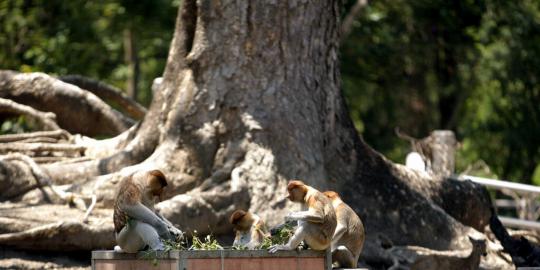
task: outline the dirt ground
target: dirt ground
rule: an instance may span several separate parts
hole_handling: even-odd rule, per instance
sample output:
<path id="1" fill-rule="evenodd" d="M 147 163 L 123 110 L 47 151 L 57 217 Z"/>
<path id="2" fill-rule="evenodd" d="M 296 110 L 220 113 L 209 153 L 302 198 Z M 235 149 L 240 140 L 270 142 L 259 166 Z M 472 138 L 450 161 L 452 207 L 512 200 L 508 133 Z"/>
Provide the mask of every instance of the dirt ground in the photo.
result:
<path id="1" fill-rule="evenodd" d="M 51 269 L 74 270 L 89 270 L 91 264 L 90 260 L 91 256 L 90 253 L 72 253 L 68 254 L 50 253 L 38 252 L 18 251 L 6 248 L 0 247 L 0 269 L 27 269 L 31 270 L 36 269 Z"/>

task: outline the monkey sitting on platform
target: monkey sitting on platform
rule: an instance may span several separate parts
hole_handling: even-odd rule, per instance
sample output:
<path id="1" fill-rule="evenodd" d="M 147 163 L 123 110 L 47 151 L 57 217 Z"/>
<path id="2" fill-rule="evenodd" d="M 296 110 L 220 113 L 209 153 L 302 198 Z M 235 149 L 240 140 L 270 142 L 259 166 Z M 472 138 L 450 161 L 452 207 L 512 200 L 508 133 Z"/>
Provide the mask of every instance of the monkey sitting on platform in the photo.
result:
<path id="1" fill-rule="evenodd" d="M 336 212 L 337 222 L 337 226 L 333 235 L 331 248 L 333 261 L 338 267 L 347 268 L 356 268 L 359 257 L 362 250 L 365 238 L 365 233 L 363 224 L 361 220 L 351 207 L 344 203 L 336 192 L 332 191 L 325 191 L 323 194 L 331 200 L 333 207 Z"/>
<path id="2" fill-rule="evenodd" d="M 266 238 L 270 236 L 265 224 L 263 220 L 258 216 L 254 214 L 240 210 L 236 210 L 230 217 L 230 222 L 234 227 L 236 231 L 236 236 L 234 240 L 233 246 L 246 247 L 249 249 L 254 249 L 260 247 L 264 240 Z"/>
<path id="3" fill-rule="evenodd" d="M 116 195 L 114 206 L 114 216 L 113 216 L 117 245 L 114 251 L 128 252 L 132 253 L 141 250 L 147 245 L 153 250 L 164 250 L 164 245 L 160 238 L 167 240 L 172 240 L 176 237 L 182 237 L 183 233 L 154 209 L 154 201 L 156 198 L 161 199 L 164 187 L 168 185 L 165 177 L 161 171 L 157 170 L 147 171 L 137 172 L 125 178 L 120 183 Z"/>
<path id="4" fill-rule="evenodd" d="M 303 207 L 306 211 L 291 212 L 284 218 L 287 220 L 294 220 L 298 221 L 298 225 L 293 235 L 285 245 L 275 245 L 269 248 L 269 252 L 273 253 L 279 250 L 295 250 L 303 239 L 311 249 L 318 250 L 324 250 L 330 247 L 333 234 L 337 224 L 335 212 L 331 202 L 326 196 L 316 189 L 303 183 L 302 181 L 294 180 L 289 182 L 287 189 L 289 194 L 287 198 L 294 202 L 302 203 Z"/>

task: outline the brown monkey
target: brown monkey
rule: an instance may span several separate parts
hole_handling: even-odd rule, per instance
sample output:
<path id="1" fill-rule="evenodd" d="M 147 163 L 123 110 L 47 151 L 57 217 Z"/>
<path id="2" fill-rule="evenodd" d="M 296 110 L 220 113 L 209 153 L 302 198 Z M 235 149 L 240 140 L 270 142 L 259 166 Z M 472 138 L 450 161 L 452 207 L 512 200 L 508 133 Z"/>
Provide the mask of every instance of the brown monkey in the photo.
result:
<path id="1" fill-rule="evenodd" d="M 362 250 L 365 239 L 365 233 L 363 224 L 361 220 L 351 207 L 344 203 L 336 192 L 332 191 L 325 191 L 323 194 L 330 199 L 336 212 L 337 220 L 337 226 L 333 235 L 331 248 L 333 261 L 338 267 L 349 268 L 356 268 L 357 266 L 358 259 Z"/>
<path id="2" fill-rule="evenodd" d="M 246 212 L 242 210 L 237 210 L 230 216 L 230 222 L 234 227 L 236 231 L 236 236 L 234 241 L 233 246 L 237 246 L 246 247 L 249 249 L 254 249 L 260 246 L 265 238 L 270 236 L 265 224 L 263 220 L 258 216 L 249 212 Z"/>
<path id="3" fill-rule="evenodd" d="M 324 250 L 330 247 L 333 234 L 337 224 L 335 212 L 329 199 L 316 189 L 305 184 L 301 181 L 297 180 L 293 180 L 288 183 L 287 189 L 289 194 L 287 198 L 294 202 L 302 203 L 303 207 L 306 211 L 291 212 L 285 217 L 286 221 L 295 220 L 299 223 L 294 234 L 286 245 L 273 245 L 269 250 L 272 254 L 278 250 L 294 250 L 303 239 L 311 249 L 318 250 Z"/>
<path id="4" fill-rule="evenodd" d="M 163 193 L 163 190 L 167 183 L 166 179 L 162 172 L 158 170 L 137 172 L 124 178 L 119 184 L 114 205 L 114 212 L 113 219 L 114 223 L 116 240 L 119 246 L 115 247 L 115 251 L 136 252 L 148 245 L 152 250 L 163 250 L 164 246 L 160 238 L 167 239 L 173 239 L 172 235 L 178 236 L 182 236 L 182 232 L 173 226 L 174 225 L 154 210 L 154 204 L 156 197 L 160 199 Z"/>

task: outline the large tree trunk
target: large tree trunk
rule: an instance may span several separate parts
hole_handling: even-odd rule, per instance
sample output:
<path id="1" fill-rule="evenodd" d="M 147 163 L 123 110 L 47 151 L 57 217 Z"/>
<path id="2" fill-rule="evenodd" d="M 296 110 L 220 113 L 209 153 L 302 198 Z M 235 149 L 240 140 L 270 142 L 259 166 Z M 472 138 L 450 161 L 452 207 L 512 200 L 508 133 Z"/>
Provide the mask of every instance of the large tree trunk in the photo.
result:
<path id="1" fill-rule="evenodd" d="M 340 1 L 233 1 L 185 0 L 180 9 L 163 81 L 154 94 L 154 99 L 143 122 L 118 137 L 104 142 L 84 141 L 90 161 L 45 165 L 44 169 L 55 183 L 84 179 L 78 187 L 83 193 L 89 189 L 99 194 L 102 207 L 110 207 L 117 173 L 124 174 L 143 168 L 161 168 L 170 179 L 172 188 L 166 200 L 158 205 L 158 209 L 182 229 L 190 231 L 196 229 L 201 233 L 232 234 L 227 218 L 235 208 L 248 209 L 262 216 L 270 225 L 281 224 L 283 215 L 297 207 L 284 199 L 287 179 L 298 178 L 321 190 L 334 189 L 359 213 L 365 224 L 367 235 L 365 259 L 380 259 L 384 252 L 378 243 L 382 237 L 400 245 L 412 244 L 437 249 L 456 249 L 470 247 L 466 234 L 479 233 L 469 226 L 482 230 L 489 217 L 489 199 L 483 189 L 466 182 L 451 181 L 391 163 L 365 143 L 354 129 L 341 93 L 338 54 Z M 455 201 L 476 207 L 455 209 Z"/>

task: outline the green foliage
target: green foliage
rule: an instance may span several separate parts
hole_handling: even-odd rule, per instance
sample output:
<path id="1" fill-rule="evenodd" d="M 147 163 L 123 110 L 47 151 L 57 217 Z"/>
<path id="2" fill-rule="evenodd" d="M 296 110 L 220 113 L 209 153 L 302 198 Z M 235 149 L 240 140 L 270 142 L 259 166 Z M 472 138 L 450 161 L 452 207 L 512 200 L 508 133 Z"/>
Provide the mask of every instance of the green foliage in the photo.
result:
<path id="1" fill-rule="evenodd" d="M 402 162 L 410 147 L 408 143 L 396 138 L 393 127 L 400 127 L 404 132 L 419 138 L 427 136 L 430 131 L 437 129 L 453 129 L 464 146 L 458 152 L 457 171 L 468 170 L 481 175 L 529 182 L 536 167 L 540 162 L 540 88 L 537 83 L 540 79 L 540 1 L 510 1 L 488 0 L 456 1 L 402 1 L 384 0 L 370 2 L 357 19 L 352 33 L 341 46 L 343 87 L 354 123 L 366 141 L 391 159 Z"/>
<path id="2" fill-rule="evenodd" d="M 187 241 L 184 240 L 184 237 L 183 239 L 179 241 L 169 240 L 163 240 L 164 245 L 165 247 L 165 251 L 178 250 L 187 250 L 189 249 Z"/>
<path id="3" fill-rule="evenodd" d="M 140 63 L 139 100 L 146 104 L 150 101 L 150 87 L 154 78 L 162 75 L 174 27 L 174 23 L 179 1 L 157 0 L 127 1 L 121 0 L 87 1 L 77 0 L 71 1 L 49 0 L 0 0 L 0 68 L 17 70 L 26 72 L 37 71 L 58 75 L 79 74 L 105 81 L 122 89 L 126 87 L 127 69 L 124 57 L 123 30 L 130 29 L 135 35 L 135 44 Z"/>
<path id="4" fill-rule="evenodd" d="M 196 230 L 193 234 L 191 247 L 188 249 L 193 250 L 222 250 L 223 248 L 211 234 L 207 235 L 202 241 L 197 235 L 197 234 Z"/>
<path id="5" fill-rule="evenodd" d="M 533 172 L 532 182 L 536 185 L 540 186 L 540 164 L 538 164 L 535 169 L 534 174 Z"/>
<path id="6" fill-rule="evenodd" d="M 353 30 L 341 47 L 342 86 L 354 124 L 367 142 L 394 161 L 402 162 L 410 147 L 409 143 L 397 138 L 394 133 L 394 126 L 415 137 L 425 137 L 433 129 L 453 129 L 464 146 L 458 152 L 457 169 L 500 178 L 530 182 L 540 161 L 540 47 L 540 2 L 531 0 L 516 1 L 482 0 L 450 1 L 442 0 L 425 1 L 382 0 L 369 2 L 353 24 Z M 24 71 L 39 71 L 58 75 L 79 74 L 103 80 L 122 89 L 126 89 L 126 81 L 129 71 L 124 58 L 123 31 L 130 30 L 134 35 L 136 49 L 140 62 L 139 100 L 147 105 L 151 98 L 150 87 L 154 78 L 162 74 L 174 28 L 174 21 L 180 0 L 145 0 L 137 1 L 115 0 L 92 1 L 26 0 L 0 0 L 0 68 Z M 26 124 L 19 119 L 11 119 L 2 126 L 2 132 L 21 132 Z M 347 0 L 345 6 L 345 13 L 356 0 Z"/>
<path id="7" fill-rule="evenodd" d="M 287 243 L 290 238 L 294 235 L 295 228 L 294 226 L 290 224 L 286 224 L 286 225 L 280 228 L 275 234 L 270 237 L 265 238 L 260 248 L 263 249 L 267 249 L 270 247 L 274 245 L 282 245 Z"/>
<path id="8" fill-rule="evenodd" d="M 16 117 L 4 119 L 2 120 L 0 127 L 0 135 L 7 134 L 24 133 L 32 130 L 32 123 L 29 123 L 24 116 L 20 116 Z"/>

